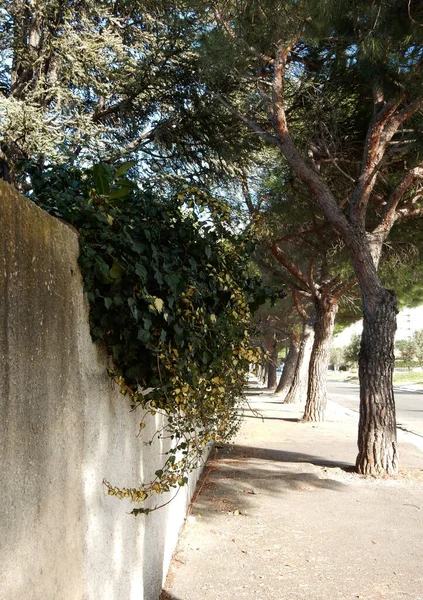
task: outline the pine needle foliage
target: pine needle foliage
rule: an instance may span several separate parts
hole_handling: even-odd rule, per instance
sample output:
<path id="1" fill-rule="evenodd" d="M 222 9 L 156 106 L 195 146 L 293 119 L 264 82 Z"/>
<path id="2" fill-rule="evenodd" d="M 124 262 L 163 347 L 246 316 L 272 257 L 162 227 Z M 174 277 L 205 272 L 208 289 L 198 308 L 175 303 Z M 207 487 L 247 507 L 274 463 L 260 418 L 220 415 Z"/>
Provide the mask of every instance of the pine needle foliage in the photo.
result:
<path id="1" fill-rule="evenodd" d="M 197 85 L 200 78 L 198 55 L 199 23 L 194 12 L 186 9 L 180 0 L 163 2 L 143 0 L 52 0 L 29 2 L 22 0 L 0 0 L 0 156 L 0 174 L 25 191 L 31 186 L 30 178 L 24 167 L 28 161 L 36 161 L 40 168 L 71 161 L 76 166 L 134 158 L 138 165 L 138 178 L 166 189 L 180 185 L 181 181 L 197 183 L 224 176 L 233 154 L 246 161 L 255 140 L 233 143 L 229 152 L 225 139 L 238 139 L 239 124 L 221 111 L 213 109 L 204 97 L 204 89 Z M 221 124 L 220 128 L 213 127 L 210 117 L 210 109 Z"/>

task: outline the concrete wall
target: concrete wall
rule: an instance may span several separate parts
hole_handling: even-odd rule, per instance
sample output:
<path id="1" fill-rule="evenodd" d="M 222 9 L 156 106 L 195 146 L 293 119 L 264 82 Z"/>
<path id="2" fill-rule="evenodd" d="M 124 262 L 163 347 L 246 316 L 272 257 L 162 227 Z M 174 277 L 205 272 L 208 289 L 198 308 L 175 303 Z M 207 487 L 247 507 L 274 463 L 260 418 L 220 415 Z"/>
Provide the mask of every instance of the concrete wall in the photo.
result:
<path id="1" fill-rule="evenodd" d="M 148 480 L 163 463 L 161 441 L 150 447 L 143 444 L 155 430 L 152 421 L 137 439 L 141 414 L 129 412 L 129 403 L 112 384 L 106 373 L 107 356 L 90 339 L 87 304 L 83 296 L 81 275 L 77 264 L 78 242 L 75 232 L 22 197 L 0 180 L 0 600 L 157 600 L 197 474 L 168 507 L 147 516 L 134 517 L 128 514 L 134 505 L 108 496 L 102 482 L 104 477 L 117 486 L 135 487 L 143 480 Z"/>

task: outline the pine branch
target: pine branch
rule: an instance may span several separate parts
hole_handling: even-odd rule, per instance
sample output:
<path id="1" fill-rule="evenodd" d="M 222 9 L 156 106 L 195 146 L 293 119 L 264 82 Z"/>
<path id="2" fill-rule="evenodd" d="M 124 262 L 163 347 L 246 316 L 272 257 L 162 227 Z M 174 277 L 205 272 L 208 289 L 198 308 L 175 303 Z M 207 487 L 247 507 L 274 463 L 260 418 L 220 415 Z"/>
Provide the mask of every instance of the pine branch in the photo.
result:
<path id="1" fill-rule="evenodd" d="M 299 315 L 305 323 L 308 319 L 308 315 L 302 305 L 298 294 L 298 290 L 293 287 L 292 285 L 291 290 L 291 291 L 293 298 L 294 304 Z"/>
<path id="2" fill-rule="evenodd" d="M 252 53 L 257 56 L 265 63 L 269 65 L 274 65 L 274 58 L 269 55 L 262 53 L 252 46 L 246 44 L 244 40 L 239 38 L 229 24 L 223 13 L 219 8 L 216 1 L 213 1 L 212 4 L 213 11 L 217 22 L 221 25 L 227 34 L 238 46 L 245 47 Z"/>
<path id="3" fill-rule="evenodd" d="M 311 286 L 309 281 L 298 266 L 293 263 L 284 250 L 277 245 L 273 243 L 269 245 L 272 253 L 279 263 L 283 265 L 287 269 L 289 273 L 299 281 L 309 290 Z"/>
<path id="4" fill-rule="evenodd" d="M 423 161 L 415 167 L 409 170 L 398 185 L 395 188 L 391 194 L 387 202 L 382 220 L 373 233 L 378 234 L 388 235 L 394 223 L 398 219 L 397 209 L 398 205 L 403 198 L 405 194 L 416 180 L 423 179 Z M 403 209 L 402 216 L 407 216 L 405 213 L 406 209 Z"/>
<path id="5" fill-rule="evenodd" d="M 374 94 L 375 98 L 374 103 L 374 114 L 368 128 L 364 150 L 360 175 L 357 181 L 357 185 L 353 192 L 351 202 L 351 217 L 357 224 L 364 225 L 367 208 L 371 193 L 374 187 L 378 170 L 378 165 L 383 157 L 384 150 L 387 142 L 384 144 L 382 138 L 385 126 L 397 109 L 404 97 L 395 102 L 387 103 L 384 104 L 383 97 L 377 86 L 375 86 Z M 382 103 L 383 108 L 379 108 Z"/>
<path id="6" fill-rule="evenodd" d="M 214 92 L 213 96 L 235 116 L 241 121 L 252 131 L 257 134 L 265 141 L 273 145 L 278 146 L 278 139 L 273 135 L 268 133 L 256 122 L 244 116 L 231 105 L 226 101 L 223 98 L 220 94 Z"/>

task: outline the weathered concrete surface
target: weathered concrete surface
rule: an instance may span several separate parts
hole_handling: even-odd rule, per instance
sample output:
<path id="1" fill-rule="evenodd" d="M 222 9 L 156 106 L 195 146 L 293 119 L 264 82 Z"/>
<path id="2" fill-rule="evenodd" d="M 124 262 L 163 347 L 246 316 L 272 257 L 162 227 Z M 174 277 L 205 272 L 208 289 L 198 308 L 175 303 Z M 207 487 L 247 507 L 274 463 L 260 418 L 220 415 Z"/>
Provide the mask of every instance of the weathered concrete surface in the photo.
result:
<path id="1" fill-rule="evenodd" d="M 402 470 L 396 478 L 376 480 L 359 476 L 351 471 L 355 459 L 358 415 L 332 402 L 328 406 L 328 421 L 324 423 L 299 423 L 305 406 L 280 404 L 274 395 L 251 390 L 250 405 L 264 416 L 263 420 L 250 410 L 233 446 L 224 447 L 209 459 L 191 516 L 182 533 L 162 598 L 166 600 L 328 600 L 423 600 L 423 454 L 412 442 L 412 436 L 399 434 Z"/>
<path id="2" fill-rule="evenodd" d="M 135 487 L 164 463 L 160 441 L 151 447 L 142 444 L 154 430 L 154 423 L 144 430 L 142 439 L 137 437 L 141 414 L 129 412 L 129 403 L 112 384 L 106 373 L 106 355 L 91 342 L 88 323 L 88 309 L 82 293 L 82 282 L 77 263 L 78 241 L 74 230 L 45 213 L 0 180 L 0 507 L 0 600 L 30 599 L 35 600 L 156 600 L 185 512 L 193 485 L 183 489 L 169 507 L 143 518 L 127 515 L 132 506 L 109 496 L 102 482 L 105 477 L 115 485 Z"/>

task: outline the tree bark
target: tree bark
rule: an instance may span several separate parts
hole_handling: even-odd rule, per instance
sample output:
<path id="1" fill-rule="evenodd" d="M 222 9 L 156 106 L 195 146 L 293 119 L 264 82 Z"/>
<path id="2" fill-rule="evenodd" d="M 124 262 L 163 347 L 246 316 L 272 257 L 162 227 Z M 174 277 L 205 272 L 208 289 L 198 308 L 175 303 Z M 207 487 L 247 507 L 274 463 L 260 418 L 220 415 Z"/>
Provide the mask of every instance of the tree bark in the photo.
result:
<path id="1" fill-rule="evenodd" d="M 316 320 L 314 341 L 310 361 L 308 380 L 307 400 L 303 420 L 306 421 L 317 422 L 324 421 L 327 402 L 327 374 L 330 358 L 330 351 L 336 315 L 338 310 L 338 301 L 331 294 L 325 294 L 321 297 L 315 299 L 316 309 Z"/>
<path id="2" fill-rule="evenodd" d="M 268 361 L 267 376 L 267 388 L 270 390 L 276 388 L 277 382 L 277 372 L 276 372 L 278 357 L 278 344 L 275 338 L 272 342 L 270 353 L 270 357 Z"/>
<path id="3" fill-rule="evenodd" d="M 363 295 L 363 331 L 359 359 L 360 399 L 360 415 L 358 441 L 358 454 L 356 462 L 357 471 L 362 474 L 377 476 L 384 474 L 395 474 L 398 469 L 399 452 L 397 447 L 395 405 L 392 384 L 392 378 L 394 366 L 394 339 L 396 328 L 397 300 L 394 292 L 381 287 L 376 298 L 373 296 L 371 304 Z"/>
<path id="4" fill-rule="evenodd" d="M 275 390 L 277 384 L 277 380 L 276 365 L 274 365 L 272 361 L 269 361 L 268 365 L 267 376 L 267 389 L 270 390 Z"/>
<path id="5" fill-rule="evenodd" d="M 275 391 L 275 394 L 286 395 L 292 384 L 296 368 L 299 353 L 300 343 L 298 332 L 293 332 L 290 336 L 290 340 L 289 347 L 284 366 L 279 382 Z"/>
<path id="6" fill-rule="evenodd" d="M 352 211 L 349 221 L 339 208 L 333 195 L 323 179 L 307 165 L 298 152 L 282 122 L 279 128 L 278 144 L 290 165 L 313 193 L 317 203 L 336 232 L 343 238 L 351 259 L 361 292 L 363 308 L 363 340 L 359 363 L 360 391 L 360 417 L 356 466 L 359 473 L 376 475 L 397 473 L 399 455 L 396 437 L 395 407 L 392 384 L 394 335 L 396 328 L 396 298 L 394 293 L 383 288 L 377 272 L 377 263 L 380 256 L 379 246 L 388 235 L 389 227 L 378 239 L 366 234 L 364 219 L 356 218 Z M 277 108 L 283 112 L 282 103 Z"/>
<path id="7" fill-rule="evenodd" d="M 260 383 L 263 384 L 266 382 L 267 378 L 267 361 L 266 363 L 259 366 L 258 370 L 258 374 L 257 376 Z"/>
<path id="8" fill-rule="evenodd" d="M 308 379 L 308 373 L 310 357 L 312 351 L 314 336 L 314 314 L 313 317 L 309 318 L 304 324 L 301 344 L 294 376 L 291 386 L 284 400 L 284 403 L 299 403 L 306 400 L 306 395 Z"/>

